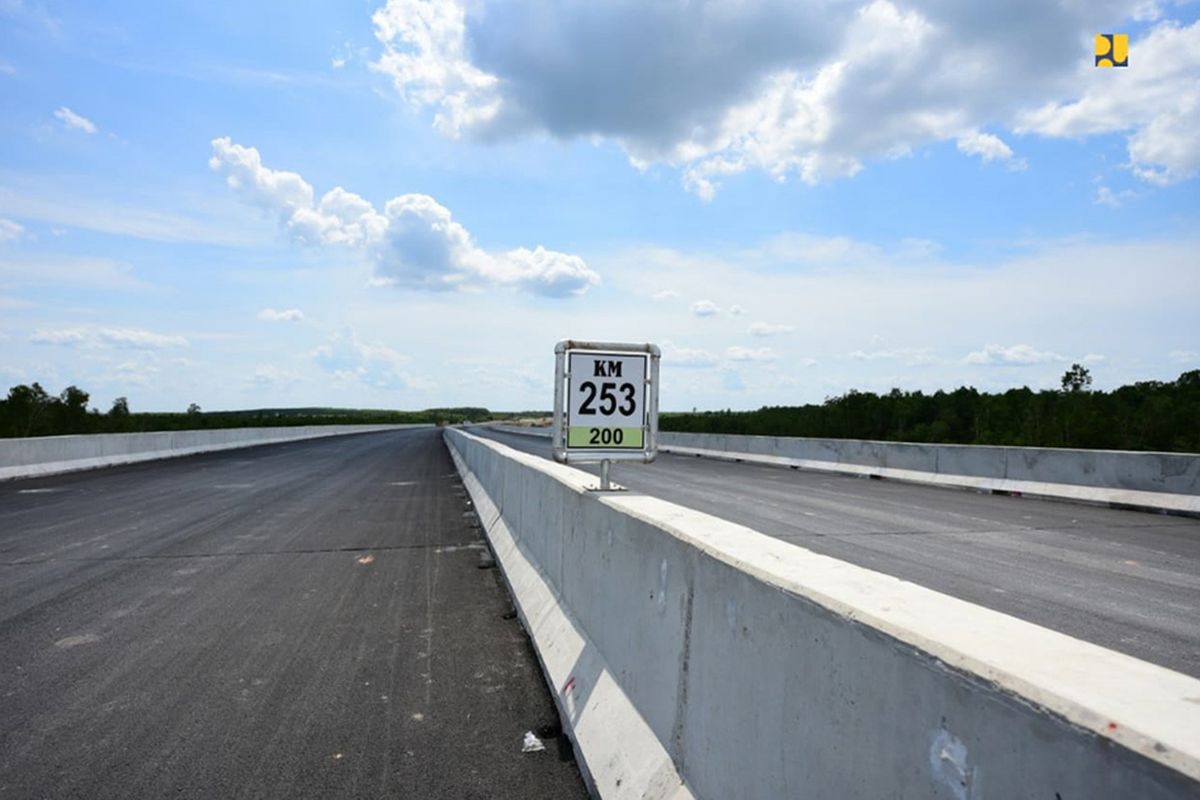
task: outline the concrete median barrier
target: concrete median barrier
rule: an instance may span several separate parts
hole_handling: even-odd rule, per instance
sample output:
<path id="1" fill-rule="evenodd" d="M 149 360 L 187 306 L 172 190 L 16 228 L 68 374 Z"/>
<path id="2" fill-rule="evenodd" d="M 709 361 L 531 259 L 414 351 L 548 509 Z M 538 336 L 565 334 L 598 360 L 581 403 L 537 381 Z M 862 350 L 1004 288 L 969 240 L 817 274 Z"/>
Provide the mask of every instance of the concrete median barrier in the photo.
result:
<path id="1" fill-rule="evenodd" d="M 310 426 L 174 431 L 122 434 L 106 434 L 0 439 L 0 480 L 55 474 L 257 445 L 424 426 L 416 425 L 331 425 L 327 426 Z"/>
<path id="2" fill-rule="evenodd" d="M 752 462 L 980 491 L 1040 497 L 1195 516 L 1200 514 L 1200 454 L 883 442 L 856 440 L 659 432 L 661 452 Z M 497 426 L 498 431 L 549 438 L 549 429 Z"/>
<path id="3" fill-rule="evenodd" d="M 601 798 L 921 798 L 1110 797 L 1175 798 L 1200 794 L 1200 681 L 872 571 L 817 554 L 693 510 L 635 493 L 595 493 L 595 477 L 457 430 L 445 436 L 478 510 L 592 787 Z"/>
<path id="4" fill-rule="evenodd" d="M 1000 493 L 1027 495 L 1183 514 L 1200 514 L 1200 455 L 1172 453 L 881 442 L 850 440 L 661 432 L 660 449 L 664 452 L 748 461 Z"/>

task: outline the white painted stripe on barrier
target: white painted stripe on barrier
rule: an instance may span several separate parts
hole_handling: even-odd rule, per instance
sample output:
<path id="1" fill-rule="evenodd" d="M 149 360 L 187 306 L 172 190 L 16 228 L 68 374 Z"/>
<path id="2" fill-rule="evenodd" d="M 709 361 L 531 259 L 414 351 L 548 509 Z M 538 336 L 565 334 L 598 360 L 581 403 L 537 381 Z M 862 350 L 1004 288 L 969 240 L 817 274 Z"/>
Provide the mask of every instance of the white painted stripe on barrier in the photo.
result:
<path id="1" fill-rule="evenodd" d="M 670 757 L 615 679 L 599 650 L 589 639 L 534 560 L 522 550 L 489 494 L 450 442 L 450 453 L 471 497 L 509 587 L 523 625 L 532 638 L 550 691 L 580 756 L 580 766 L 591 789 L 602 797 L 635 800 L 692 800 L 692 796 L 675 769 Z M 580 493 L 596 486 L 594 477 L 572 470 L 557 470 L 559 479 Z"/>
<path id="2" fill-rule="evenodd" d="M 784 593 L 780 597 L 802 598 L 836 615 L 837 618 L 873 630 L 978 681 L 976 687 L 995 687 L 998 696 L 1012 695 L 1033 710 L 1034 719 L 1048 711 L 1103 741 L 1112 741 L 1148 761 L 1200 781 L 1200 680 L 956 599 L 898 579 L 808 551 L 735 524 L 645 495 L 604 495 L 592 499 L 628 519 L 635 519 L 734 570 L 734 573 Z M 506 462 L 515 462 L 570 487 L 575 493 L 594 479 L 589 475 L 456 430 L 469 447 L 485 448 Z M 1075 782 L 1134 781 L 1120 785 L 1160 786 L 1155 778 L 1120 771 L 1114 775 L 1067 774 Z M 972 689 L 983 709 L 982 731 L 989 730 L 988 713 L 1011 724 L 1010 711 L 989 711 L 988 688 Z M 775 710 L 767 708 L 738 709 L 766 725 Z M 908 720 L 878 719 L 884 730 L 902 730 Z M 780 625 L 769 620 L 748 620 L 759 634 Z M 1089 749 L 1082 738 L 1077 749 L 1090 754 L 1082 759 L 1117 758 Z M 1050 776 L 1067 767 L 1055 764 L 1030 764 Z M 723 697 L 701 697 L 696 703 L 728 703 Z M 699 650 L 691 655 L 693 660 L 718 657 Z M 1012 740 L 1014 749 L 1035 744 L 1020 738 Z M 683 777 L 692 782 L 688 768 Z"/>
<path id="3" fill-rule="evenodd" d="M 313 426 L 149 432 L 145 433 L 84 435 L 0 440 L 0 452 L 10 464 L 0 467 L 0 481 L 53 475 L 240 448 L 329 437 L 433 426 L 420 425 L 373 425 Z M 224 439 L 190 446 L 177 446 L 174 441 L 185 436 L 189 439 Z"/>

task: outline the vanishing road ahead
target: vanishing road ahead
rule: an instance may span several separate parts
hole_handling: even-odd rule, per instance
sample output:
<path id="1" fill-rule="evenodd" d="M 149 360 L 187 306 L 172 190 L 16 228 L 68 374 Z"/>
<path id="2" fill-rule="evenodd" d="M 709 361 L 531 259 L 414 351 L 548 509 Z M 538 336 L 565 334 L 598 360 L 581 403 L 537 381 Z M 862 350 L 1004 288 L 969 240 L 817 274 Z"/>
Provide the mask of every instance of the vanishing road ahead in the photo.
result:
<path id="1" fill-rule="evenodd" d="M 494 569 L 480 569 L 483 543 L 438 430 L 420 429 L 269 446 L 84 473 L 0 483 L 0 798 L 302 798 L 583 798 L 587 795 L 574 763 L 560 759 L 555 739 L 543 753 L 521 753 L 523 732 L 553 725 L 557 718 L 531 651 Z"/>
<path id="2" fill-rule="evenodd" d="M 1200 678 L 1200 520 L 1053 501 L 979 494 L 971 492 L 663 453 L 654 464 L 615 464 L 611 479 L 632 489 L 721 517 L 807 549 L 895 576 Z M 515 448 L 550 458 L 549 439 L 478 428 L 470 429 Z"/>

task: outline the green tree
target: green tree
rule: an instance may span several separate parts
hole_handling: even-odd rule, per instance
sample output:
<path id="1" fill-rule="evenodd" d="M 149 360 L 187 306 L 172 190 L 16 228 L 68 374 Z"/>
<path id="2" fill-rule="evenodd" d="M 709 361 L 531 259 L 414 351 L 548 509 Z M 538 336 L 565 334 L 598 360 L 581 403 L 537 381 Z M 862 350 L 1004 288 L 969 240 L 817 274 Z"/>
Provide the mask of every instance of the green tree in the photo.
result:
<path id="1" fill-rule="evenodd" d="M 126 397 L 122 396 L 115 399 L 107 415 L 108 419 L 108 429 L 113 432 L 126 432 L 130 430 L 132 426 L 132 421 L 127 399 Z"/>
<path id="2" fill-rule="evenodd" d="M 70 385 L 60 393 L 58 407 L 60 419 L 55 432 L 60 433 L 81 433 L 86 432 L 88 425 L 88 416 L 87 405 L 90 398 L 89 394 L 75 386 Z"/>
<path id="3" fill-rule="evenodd" d="M 25 437 L 37 434 L 46 420 L 48 410 L 54 401 L 38 383 L 34 382 L 31 386 L 19 385 L 11 388 L 6 401 L 6 414 L 12 436 Z"/>
<path id="4" fill-rule="evenodd" d="M 1065 372 L 1061 380 L 1062 388 L 1064 392 L 1069 392 L 1073 393 L 1090 391 L 1092 384 L 1092 378 L 1088 369 L 1075 362 L 1070 369 Z"/>

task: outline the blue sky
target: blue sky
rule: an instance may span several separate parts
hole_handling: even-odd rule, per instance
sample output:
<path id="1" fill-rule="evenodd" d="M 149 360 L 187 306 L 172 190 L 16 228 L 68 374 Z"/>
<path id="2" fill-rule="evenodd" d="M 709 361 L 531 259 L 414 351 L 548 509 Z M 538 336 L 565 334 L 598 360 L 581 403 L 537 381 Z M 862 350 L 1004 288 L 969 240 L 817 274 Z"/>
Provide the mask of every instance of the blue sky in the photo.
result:
<path id="1" fill-rule="evenodd" d="M 416 408 L 462 403 L 505 409 L 549 407 L 554 343 L 563 337 L 656 342 L 664 348 L 663 408 L 742 408 L 817 400 L 849 390 L 1052 387 L 1071 362 L 1086 362 L 1100 387 L 1175 376 L 1200 362 L 1200 3 L 1103 0 L 990 4 L 937 0 L 508 2 L 403 0 L 299 4 L 0 2 L 0 381 L 83 386 L 101 409 L 123 394 L 135 410 L 310 405 Z M 1094 69 L 1091 42 L 1097 31 L 1131 34 L 1130 67 Z"/>

